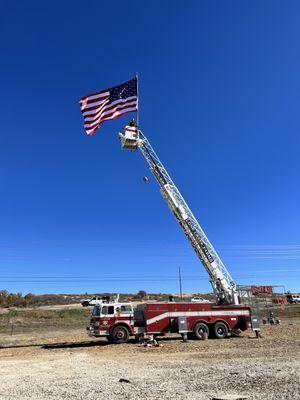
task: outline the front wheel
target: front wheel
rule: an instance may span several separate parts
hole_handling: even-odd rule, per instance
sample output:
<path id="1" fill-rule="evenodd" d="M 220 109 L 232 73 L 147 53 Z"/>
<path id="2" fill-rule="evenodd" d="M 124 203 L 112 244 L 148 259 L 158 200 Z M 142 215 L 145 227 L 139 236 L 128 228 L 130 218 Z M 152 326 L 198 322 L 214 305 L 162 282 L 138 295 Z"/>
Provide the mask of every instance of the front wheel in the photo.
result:
<path id="1" fill-rule="evenodd" d="M 214 326 L 214 334 L 217 339 L 223 339 L 227 337 L 228 333 L 228 328 L 226 324 L 222 322 L 217 322 Z"/>
<path id="2" fill-rule="evenodd" d="M 110 336 L 110 341 L 113 343 L 118 344 L 125 343 L 128 341 L 129 337 L 129 332 L 127 328 L 123 326 L 118 326 L 114 328 L 111 335 Z"/>

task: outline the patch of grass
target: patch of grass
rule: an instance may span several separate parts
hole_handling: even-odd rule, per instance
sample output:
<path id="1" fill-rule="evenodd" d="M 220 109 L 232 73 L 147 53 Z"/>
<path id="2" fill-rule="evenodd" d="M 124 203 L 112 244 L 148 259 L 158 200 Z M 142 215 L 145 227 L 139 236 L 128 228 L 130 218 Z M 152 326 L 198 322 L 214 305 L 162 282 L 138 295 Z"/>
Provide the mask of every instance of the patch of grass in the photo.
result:
<path id="1" fill-rule="evenodd" d="M 60 310 L 56 311 L 56 312 L 59 317 L 60 318 L 69 319 L 73 319 L 77 320 L 80 319 L 85 318 L 88 310 L 74 309 L 70 310 L 66 309 L 67 310 Z M 87 313 L 90 314 L 90 312 Z"/>
<path id="2" fill-rule="evenodd" d="M 12 325 L 14 333 L 22 333 L 39 331 L 52 330 L 76 329 L 80 328 L 85 329 L 89 321 L 90 315 L 90 310 L 84 309 L 74 309 L 52 310 L 25 310 L 11 310 L 7 313 L 0 315 L 0 333 L 10 334 Z"/>

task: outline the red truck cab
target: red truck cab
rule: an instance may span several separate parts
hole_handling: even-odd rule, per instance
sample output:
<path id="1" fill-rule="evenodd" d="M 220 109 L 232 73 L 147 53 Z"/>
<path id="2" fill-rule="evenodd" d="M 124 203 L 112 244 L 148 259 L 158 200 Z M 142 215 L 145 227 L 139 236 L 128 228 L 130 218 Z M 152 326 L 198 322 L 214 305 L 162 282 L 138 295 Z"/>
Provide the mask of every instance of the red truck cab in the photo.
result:
<path id="1" fill-rule="evenodd" d="M 134 315 L 133 308 L 131 303 L 110 303 L 106 304 L 102 304 L 96 305 L 93 309 L 89 328 L 88 326 L 89 335 L 95 337 L 107 337 L 111 341 L 115 343 L 120 343 L 127 342 L 129 336 L 134 334 Z"/>

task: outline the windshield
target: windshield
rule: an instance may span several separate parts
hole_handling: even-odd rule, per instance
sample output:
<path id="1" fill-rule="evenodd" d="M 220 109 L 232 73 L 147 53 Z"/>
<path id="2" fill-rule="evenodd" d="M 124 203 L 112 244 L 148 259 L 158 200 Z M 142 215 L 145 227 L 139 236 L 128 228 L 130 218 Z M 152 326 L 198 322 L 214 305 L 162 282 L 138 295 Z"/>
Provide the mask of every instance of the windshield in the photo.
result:
<path id="1" fill-rule="evenodd" d="M 97 305 L 93 308 L 92 315 L 95 316 L 100 316 L 100 307 L 101 306 Z"/>

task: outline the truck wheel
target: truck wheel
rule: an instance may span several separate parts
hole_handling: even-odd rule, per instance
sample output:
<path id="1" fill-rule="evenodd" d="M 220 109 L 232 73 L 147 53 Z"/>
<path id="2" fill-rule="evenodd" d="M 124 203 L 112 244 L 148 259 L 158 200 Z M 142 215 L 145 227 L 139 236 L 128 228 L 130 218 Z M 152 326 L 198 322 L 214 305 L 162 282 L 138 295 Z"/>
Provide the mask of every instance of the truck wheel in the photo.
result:
<path id="1" fill-rule="evenodd" d="M 118 344 L 125 343 L 128 341 L 129 337 L 129 332 L 127 328 L 123 326 L 118 326 L 113 329 L 113 330 L 110 338 L 112 342 L 113 343 Z"/>
<path id="2" fill-rule="evenodd" d="M 193 332 L 196 339 L 202 339 L 202 340 L 207 338 L 209 334 L 209 330 L 208 326 L 204 323 L 197 323 L 194 328 Z"/>
<path id="3" fill-rule="evenodd" d="M 214 332 L 215 338 L 219 339 L 223 339 L 227 337 L 228 333 L 228 329 L 226 324 L 222 322 L 217 322 L 214 326 Z"/>

